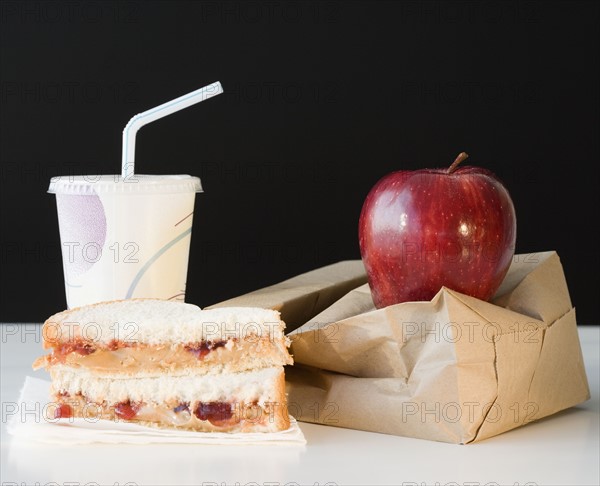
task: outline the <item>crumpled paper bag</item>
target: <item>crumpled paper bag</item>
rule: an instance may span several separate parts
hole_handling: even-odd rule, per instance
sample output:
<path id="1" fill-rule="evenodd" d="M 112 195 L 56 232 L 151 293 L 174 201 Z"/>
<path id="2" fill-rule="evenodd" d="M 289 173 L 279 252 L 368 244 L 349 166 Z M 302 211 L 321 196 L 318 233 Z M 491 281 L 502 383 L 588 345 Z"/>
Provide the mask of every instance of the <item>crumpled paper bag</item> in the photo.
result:
<path id="1" fill-rule="evenodd" d="M 576 325 L 575 316 L 559 257 L 555 252 L 516 255 L 503 284 L 490 303 L 444 288 L 429 302 L 403 303 L 375 310 L 367 284 L 358 286 L 332 303 L 329 297 L 336 294 L 330 266 L 300 276 L 303 288 L 327 288 L 329 294 L 322 299 L 330 304 L 319 313 L 312 303 L 321 299 L 319 292 L 306 296 L 288 281 L 239 298 L 227 301 L 225 305 L 258 305 L 251 296 L 260 295 L 260 306 L 286 309 L 286 295 L 294 295 L 294 311 L 283 317 L 297 323 L 310 310 L 313 315 L 290 334 L 295 365 L 286 369 L 290 413 L 304 421 L 453 443 L 465 444 L 493 436 L 583 402 L 590 397 Z M 337 263 L 335 277 L 346 285 L 360 279 L 355 261 Z"/>

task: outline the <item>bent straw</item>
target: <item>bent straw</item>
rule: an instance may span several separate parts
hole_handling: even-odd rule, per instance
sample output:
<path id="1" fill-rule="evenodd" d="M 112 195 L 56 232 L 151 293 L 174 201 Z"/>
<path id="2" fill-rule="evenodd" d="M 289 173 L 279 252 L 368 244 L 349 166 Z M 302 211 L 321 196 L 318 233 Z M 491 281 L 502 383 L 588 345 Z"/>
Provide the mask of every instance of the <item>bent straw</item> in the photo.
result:
<path id="1" fill-rule="evenodd" d="M 122 164 L 122 176 L 124 180 L 134 175 L 135 169 L 135 153 L 136 135 L 139 129 L 147 124 L 215 96 L 223 93 L 222 85 L 218 81 L 158 106 L 132 117 L 125 127 L 123 131 Z"/>

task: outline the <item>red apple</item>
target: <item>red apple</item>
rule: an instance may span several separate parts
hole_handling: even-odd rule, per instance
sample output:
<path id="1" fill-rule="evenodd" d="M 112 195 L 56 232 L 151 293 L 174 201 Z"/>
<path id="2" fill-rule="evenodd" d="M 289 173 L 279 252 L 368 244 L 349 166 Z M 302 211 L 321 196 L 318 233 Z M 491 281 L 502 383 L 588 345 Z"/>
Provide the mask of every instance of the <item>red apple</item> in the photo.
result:
<path id="1" fill-rule="evenodd" d="M 372 188 L 363 205 L 359 223 L 359 238 L 360 248 L 374 302 L 378 308 L 407 301 L 430 300 L 443 286 L 485 300 L 490 299 L 497 290 L 508 270 L 513 256 L 516 236 L 516 218 L 513 204 L 506 188 L 492 172 L 482 168 L 458 165 L 468 156 L 462 152 L 448 169 L 429 169 L 393 172 L 384 177 Z"/>

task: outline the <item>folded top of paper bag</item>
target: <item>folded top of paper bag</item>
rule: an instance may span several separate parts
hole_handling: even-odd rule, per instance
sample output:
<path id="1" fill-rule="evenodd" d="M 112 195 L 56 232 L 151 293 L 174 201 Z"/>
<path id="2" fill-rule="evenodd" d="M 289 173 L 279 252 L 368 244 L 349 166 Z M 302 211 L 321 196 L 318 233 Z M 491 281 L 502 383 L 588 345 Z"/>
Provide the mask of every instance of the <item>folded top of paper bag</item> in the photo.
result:
<path id="1" fill-rule="evenodd" d="M 315 315 L 328 307 L 352 289 L 366 282 L 367 278 L 362 261 L 343 261 L 312 271 L 299 275 L 274 285 L 213 305 L 207 308 L 235 306 L 248 307 L 260 307 L 278 310 L 281 314 L 281 318 L 286 324 L 286 330 L 290 332 L 306 322 Z"/>

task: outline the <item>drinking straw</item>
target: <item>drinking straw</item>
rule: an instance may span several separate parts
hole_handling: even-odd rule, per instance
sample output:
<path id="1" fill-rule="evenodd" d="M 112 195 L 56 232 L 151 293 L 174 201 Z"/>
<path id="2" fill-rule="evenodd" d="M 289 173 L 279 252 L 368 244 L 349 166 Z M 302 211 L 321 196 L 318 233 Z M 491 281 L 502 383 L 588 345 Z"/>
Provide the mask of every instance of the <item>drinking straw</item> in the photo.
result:
<path id="1" fill-rule="evenodd" d="M 125 127 L 123 131 L 122 166 L 122 176 L 125 180 L 133 176 L 135 172 L 135 151 L 136 135 L 139 129 L 147 124 L 217 95 L 223 93 L 222 85 L 218 81 L 211 84 L 167 102 L 132 117 Z"/>

